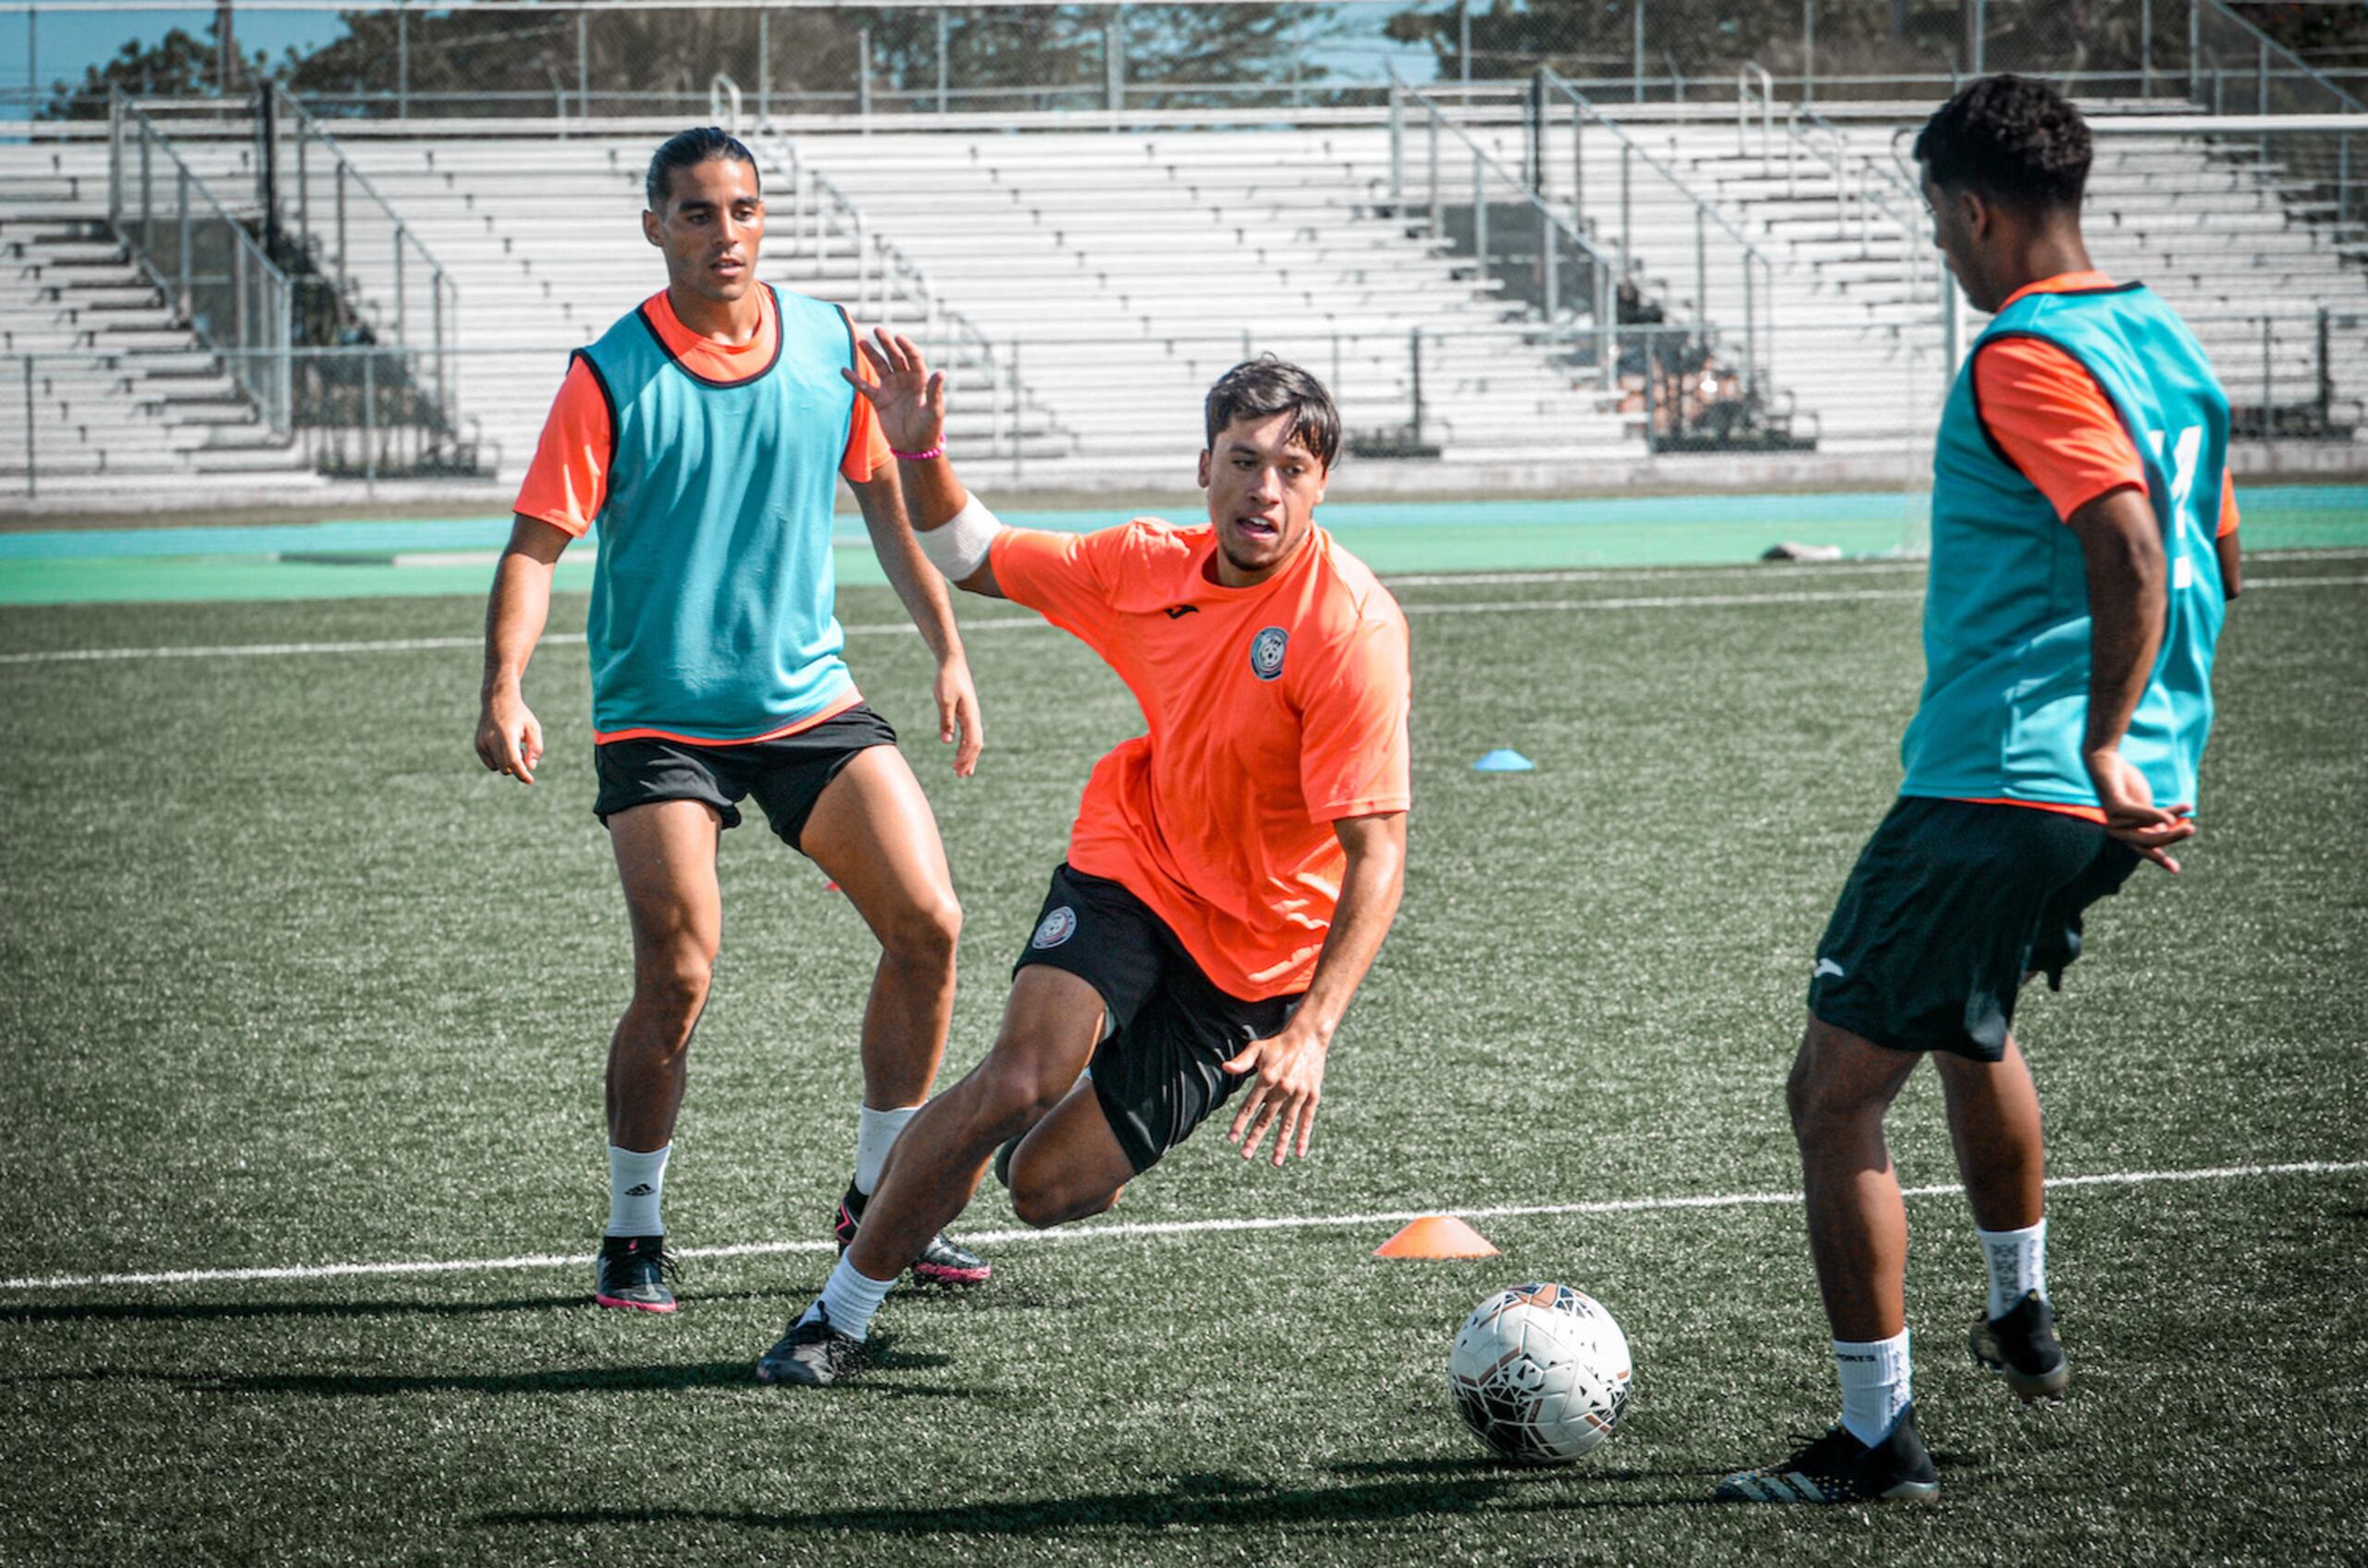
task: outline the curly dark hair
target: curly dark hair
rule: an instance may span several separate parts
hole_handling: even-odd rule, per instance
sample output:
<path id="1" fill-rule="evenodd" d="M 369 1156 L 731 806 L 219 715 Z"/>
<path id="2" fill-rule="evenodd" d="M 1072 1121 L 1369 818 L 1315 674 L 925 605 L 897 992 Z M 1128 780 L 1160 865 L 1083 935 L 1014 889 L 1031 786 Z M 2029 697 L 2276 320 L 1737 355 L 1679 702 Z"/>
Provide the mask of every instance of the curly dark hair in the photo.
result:
<path id="1" fill-rule="evenodd" d="M 1913 155 L 1924 164 L 1935 186 L 1972 189 L 2004 204 L 2035 211 L 2078 207 L 2093 156 L 2090 133 L 2078 110 L 2053 88 L 2040 81 L 2009 73 L 1981 78 L 1958 92 L 1931 117 L 1914 142 Z"/>
<path id="2" fill-rule="evenodd" d="M 752 153 L 740 140 L 716 126 L 688 129 L 671 137 L 657 149 L 647 169 L 645 183 L 647 204 L 652 212 L 662 212 L 671 193 L 671 176 L 675 169 L 694 167 L 714 158 L 747 164 L 761 188 L 761 175 Z"/>
<path id="3" fill-rule="evenodd" d="M 1341 421 L 1329 392 L 1312 374 L 1269 352 L 1234 365 L 1213 385 L 1206 396 L 1204 409 L 1207 446 L 1213 451 L 1218 435 L 1238 418 L 1262 419 L 1288 412 L 1293 416 L 1293 434 L 1326 470 L 1335 464 L 1341 440 Z"/>

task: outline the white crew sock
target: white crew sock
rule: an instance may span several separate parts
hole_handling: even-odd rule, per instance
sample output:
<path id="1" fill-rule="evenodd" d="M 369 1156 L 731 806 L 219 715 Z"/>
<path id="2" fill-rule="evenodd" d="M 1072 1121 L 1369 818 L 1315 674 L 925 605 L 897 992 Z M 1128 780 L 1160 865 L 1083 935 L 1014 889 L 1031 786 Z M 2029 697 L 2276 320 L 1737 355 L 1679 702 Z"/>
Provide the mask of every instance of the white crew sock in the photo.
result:
<path id="1" fill-rule="evenodd" d="M 829 1277 L 820 1297 L 798 1318 L 799 1325 L 813 1320 L 819 1311 L 827 1311 L 831 1326 L 860 1340 L 868 1338 L 869 1324 L 896 1283 L 896 1279 L 874 1280 L 857 1270 L 848 1257 L 842 1255 Z"/>
<path id="2" fill-rule="evenodd" d="M 919 1112 L 919 1105 L 880 1111 L 867 1105 L 860 1105 L 854 1183 L 857 1191 L 867 1197 L 875 1191 L 888 1154 L 906 1124 Z"/>
<path id="3" fill-rule="evenodd" d="M 2028 1292 L 2036 1290 L 2043 1301 L 2047 1299 L 2045 1273 L 2046 1220 L 2043 1216 L 2035 1225 L 2020 1229 L 1999 1231 L 1976 1228 L 1988 1271 L 1988 1317 L 1997 1319 L 2011 1311 Z"/>
<path id="4" fill-rule="evenodd" d="M 612 1236 L 663 1235 L 664 1228 L 660 1212 L 665 1171 L 671 1153 L 671 1142 L 652 1152 L 635 1152 L 611 1144 L 608 1150 L 611 1188 L 611 1208 L 606 1234 Z"/>
<path id="5" fill-rule="evenodd" d="M 1843 1393 L 1842 1425 L 1855 1437 L 1870 1447 L 1886 1438 L 1913 1397 L 1908 1330 L 1904 1327 L 1898 1335 L 1884 1340 L 1867 1342 L 1832 1341 Z"/>

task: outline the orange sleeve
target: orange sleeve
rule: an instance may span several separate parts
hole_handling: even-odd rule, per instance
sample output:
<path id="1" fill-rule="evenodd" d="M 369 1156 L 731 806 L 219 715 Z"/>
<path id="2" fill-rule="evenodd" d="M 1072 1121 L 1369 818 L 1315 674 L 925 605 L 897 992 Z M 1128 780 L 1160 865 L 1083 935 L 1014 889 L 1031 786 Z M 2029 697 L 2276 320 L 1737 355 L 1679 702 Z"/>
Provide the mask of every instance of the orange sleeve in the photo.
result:
<path id="1" fill-rule="evenodd" d="M 1130 525 L 1083 535 L 1006 527 L 992 543 L 989 561 L 997 586 L 1006 598 L 1044 616 L 1050 623 L 1079 636 L 1098 651 L 1105 649 L 1116 621 L 1110 597 L 1113 561 L 1124 546 Z"/>
<path id="2" fill-rule="evenodd" d="M 853 416 L 842 465 L 842 475 L 851 483 L 866 483 L 879 471 L 891 468 L 894 460 L 870 400 L 851 388 L 849 394 L 853 400 Z M 855 354 L 856 373 L 868 384 L 877 384 L 877 377 L 869 360 L 858 347 Z M 850 328 L 858 343 L 863 340 L 863 332 L 849 319 Z"/>
<path id="3" fill-rule="evenodd" d="M 1328 648 L 1302 706 L 1301 784 L 1312 821 L 1322 822 L 1407 809 L 1411 802 L 1410 662 L 1406 623 L 1392 604 L 1386 613 L 1362 618 L 1345 639 Z"/>
<path id="4" fill-rule="evenodd" d="M 574 356 L 547 419 L 513 507 L 517 513 L 551 524 L 573 537 L 582 537 L 596 519 L 605 500 L 606 475 L 612 451 L 612 419 L 606 392 L 585 355 Z"/>
<path id="5" fill-rule="evenodd" d="M 2217 537 L 2225 537 L 2237 531 L 2239 527 L 2240 518 L 2233 483 L 2233 473 L 2224 468 L 2224 480 L 2219 516 L 2216 531 Z"/>
<path id="6" fill-rule="evenodd" d="M 1978 414 L 1992 440 L 2024 475 L 2046 496 L 2061 521 L 2100 496 L 2122 488 L 2147 488 L 2145 465 L 2113 405 L 2090 374 L 2066 351 L 2041 340 L 2010 337 L 1994 340 L 1979 348 L 1973 368 Z"/>

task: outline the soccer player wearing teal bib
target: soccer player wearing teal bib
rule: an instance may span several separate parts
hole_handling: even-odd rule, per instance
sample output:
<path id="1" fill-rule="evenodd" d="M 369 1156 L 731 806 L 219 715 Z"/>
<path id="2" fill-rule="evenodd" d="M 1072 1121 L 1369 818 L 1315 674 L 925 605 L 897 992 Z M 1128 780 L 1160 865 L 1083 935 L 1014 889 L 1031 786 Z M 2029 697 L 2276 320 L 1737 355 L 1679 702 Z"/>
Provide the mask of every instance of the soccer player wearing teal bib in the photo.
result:
<path id="1" fill-rule="evenodd" d="M 718 842 L 752 795 L 779 837 L 817 863 L 847 895 L 882 947 L 863 1021 L 855 1173 L 833 1226 L 842 1249 L 849 1244 L 895 1137 L 927 1097 L 944 1049 L 960 913 L 931 812 L 885 721 L 864 704 L 842 659 L 830 534 L 836 483 L 853 488 L 882 565 L 939 663 L 934 693 L 943 741 L 959 743 L 954 770 L 968 776 L 982 745 L 977 700 L 944 587 L 914 543 L 892 457 L 869 405 L 843 377 L 866 369 L 844 311 L 756 281 L 765 216 L 756 164 L 745 145 L 714 128 L 683 132 L 660 148 L 648 172 L 645 236 L 664 253 L 669 285 L 574 357 L 521 493 L 491 597 L 477 752 L 487 767 L 531 784 L 543 749 L 541 727 L 522 697 L 523 672 L 546 623 L 554 565 L 564 548 L 597 523 L 599 545 L 588 619 L 598 797 L 624 889 L 635 957 L 633 996 L 610 1043 L 606 1078 L 611 1210 L 594 1277 L 598 1305 L 662 1313 L 674 1310 L 660 1202 L 692 1033 L 706 1001 L 721 935 Z M 988 1268 L 941 1235 L 914 1266 L 917 1276 L 945 1285 L 983 1281 Z"/>
<path id="2" fill-rule="evenodd" d="M 1861 853 L 1814 959 L 1807 1029 L 1787 1088 L 1803 1167 L 1811 1247 L 1844 1392 L 1840 1424 L 1780 1463 L 1728 1476 L 1720 1498 L 1765 1503 L 1930 1499 L 1938 1478 L 1917 1428 L 1904 1304 L 1906 1217 L 1882 1130 L 1887 1107 L 1923 1056 L 1934 1060 L 1989 1278 L 1989 1300 L 1969 1339 L 1974 1357 L 2025 1400 L 2061 1398 L 2069 1376 L 2045 1284 L 2041 1122 L 2035 1087 L 2010 1029 L 2018 989 L 2040 971 L 2055 986 L 2081 950 L 2083 911 L 2150 859 L 2176 873 L 2172 846 L 2193 834 L 2198 771 L 2212 717 L 2210 669 L 2226 603 L 2238 589 L 2236 512 L 2227 473 L 2228 404 L 2199 344 L 2173 313 L 2140 284 L 2118 285 L 2090 266 L 2078 219 L 2091 142 L 2078 111 L 2045 85 L 2003 75 L 1972 83 L 1934 115 L 1915 143 L 1939 244 L 1971 305 L 1994 315 L 1949 393 L 1938 438 L 1924 634 L 1927 678 L 1905 742 L 1902 796 Z"/>

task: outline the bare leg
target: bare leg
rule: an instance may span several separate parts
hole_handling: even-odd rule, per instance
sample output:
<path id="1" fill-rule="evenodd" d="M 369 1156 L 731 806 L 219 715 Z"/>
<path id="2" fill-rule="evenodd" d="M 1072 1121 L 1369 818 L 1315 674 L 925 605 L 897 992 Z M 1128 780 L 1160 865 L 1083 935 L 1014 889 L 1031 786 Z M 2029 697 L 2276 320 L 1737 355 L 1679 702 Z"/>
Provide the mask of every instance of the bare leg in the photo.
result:
<path id="1" fill-rule="evenodd" d="M 633 997 L 612 1037 L 607 1067 L 606 1095 L 610 1142 L 629 1151 L 652 1152 L 670 1143 L 685 1087 L 687 1046 L 708 995 L 721 933 L 721 904 L 715 868 L 721 815 L 704 801 L 675 800 L 636 807 L 610 817 L 609 823 L 634 938 L 635 977 Z"/>
<path id="2" fill-rule="evenodd" d="M 1090 1081 L 1079 1080 L 1060 1104 L 1028 1133 L 1014 1153 L 1009 1168 L 1011 1196 L 1018 1217 L 1032 1228 L 1046 1228 L 1106 1211 L 1116 1204 L 1134 1172 Z"/>
<path id="3" fill-rule="evenodd" d="M 2009 1037 L 2003 1059 L 1993 1064 L 1942 1054 L 1932 1057 L 1942 1080 L 1957 1165 L 1977 1225 L 1991 1231 L 2020 1230 L 2037 1224 L 2044 1212 L 2042 1122 L 2035 1086 L 2019 1046 Z"/>
<path id="4" fill-rule="evenodd" d="M 1787 1099 L 1803 1163 L 1809 1238 L 1824 1305 L 1835 1340 L 1864 1342 L 1889 1340 L 1904 1330 L 1904 1274 L 1908 1235 L 1904 1204 L 1882 1130 L 1884 1115 L 1918 1060 L 1918 1055 L 1890 1050 L 1811 1018 L 1788 1082 Z"/>
<path id="5" fill-rule="evenodd" d="M 846 764 L 819 798 L 801 834 L 801 847 L 847 895 L 882 946 L 862 1025 L 861 1053 L 867 1105 L 884 1111 L 918 1105 L 927 1097 L 944 1054 L 955 988 L 955 962 L 961 916 L 940 838 L 926 797 L 901 755 L 891 746 L 869 747 Z"/>
<path id="6" fill-rule="evenodd" d="M 998 1145 L 1035 1127 L 1067 1096 L 1089 1060 L 1102 1031 L 1103 1004 L 1098 992 L 1077 976 L 1043 966 L 1030 966 L 1016 978 L 996 1040 L 987 1057 L 961 1080 L 929 1102 L 906 1129 L 864 1216 L 862 1226 L 846 1257 L 857 1271 L 875 1281 L 895 1278 L 966 1206 Z"/>

